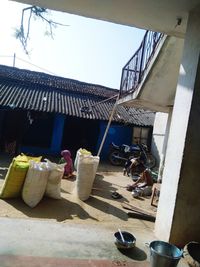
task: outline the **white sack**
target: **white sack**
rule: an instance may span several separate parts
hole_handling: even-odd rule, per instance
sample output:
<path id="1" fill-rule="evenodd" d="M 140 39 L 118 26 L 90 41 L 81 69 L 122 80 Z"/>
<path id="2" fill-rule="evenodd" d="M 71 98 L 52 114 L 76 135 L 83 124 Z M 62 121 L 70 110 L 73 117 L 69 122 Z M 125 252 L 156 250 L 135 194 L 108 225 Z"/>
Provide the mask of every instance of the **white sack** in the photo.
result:
<path id="1" fill-rule="evenodd" d="M 79 154 L 79 156 L 77 168 L 77 174 L 76 185 L 75 187 L 78 198 L 84 201 L 88 199 L 91 193 L 93 184 L 98 166 L 99 162 L 99 157 L 97 156 L 87 155 L 83 155 Z"/>
<path id="2" fill-rule="evenodd" d="M 25 203 L 29 206 L 33 208 L 34 207 L 40 202 L 44 195 L 47 184 L 47 182 L 49 174 L 49 169 L 47 163 L 41 162 L 30 161 L 30 165 L 26 177 L 22 192 L 22 197 Z"/>
<path id="3" fill-rule="evenodd" d="M 80 150 L 81 149 L 79 149 L 76 154 L 76 156 L 74 162 L 74 168 L 77 172 L 78 165 L 79 157 L 81 155 Z"/>
<path id="4" fill-rule="evenodd" d="M 76 171 L 78 167 L 79 158 L 81 154 L 82 155 L 87 156 L 85 155 L 91 156 L 92 155 L 91 152 L 85 149 L 80 148 L 77 152 L 76 155 L 74 163 L 74 167 Z"/>
<path id="5" fill-rule="evenodd" d="M 45 192 L 45 195 L 54 199 L 61 199 L 61 180 L 63 176 L 64 172 L 64 169 L 65 163 L 63 164 L 57 164 L 50 161 L 46 159 L 45 160 L 50 170 L 50 172 L 48 178 L 47 184 Z"/>

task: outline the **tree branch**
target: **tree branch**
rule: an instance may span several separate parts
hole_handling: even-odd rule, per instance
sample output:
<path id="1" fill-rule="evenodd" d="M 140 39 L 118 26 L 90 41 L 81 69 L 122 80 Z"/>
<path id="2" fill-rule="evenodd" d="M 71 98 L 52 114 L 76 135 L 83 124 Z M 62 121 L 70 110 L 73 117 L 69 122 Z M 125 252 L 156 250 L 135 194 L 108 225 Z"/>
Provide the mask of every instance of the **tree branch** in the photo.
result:
<path id="1" fill-rule="evenodd" d="M 30 30 L 32 15 L 33 17 L 33 14 L 36 19 L 39 18 L 43 21 L 46 22 L 49 29 L 48 30 L 46 33 L 46 35 L 51 36 L 52 40 L 53 38 L 53 28 L 55 28 L 58 26 L 70 26 L 60 23 L 59 23 L 45 17 L 45 15 L 49 15 L 49 13 L 47 9 L 36 6 L 29 6 L 31 7 L 24 8 L 22 11 L 21 20 L 21 24 L 19 29 L 16 28 L 15 31 L 15 35 L 16 39 L 19 39 L 26 54 L 30 54 L 29 53 L 27 49 L 27 45 L 30 34 Z M 29 16 L 27 20 L 25 20 L 25 12 L 26 14 L 28 10 L 29 12 Z M 25 34 L 24 24 L 27 23 L 27 30 Z"/>

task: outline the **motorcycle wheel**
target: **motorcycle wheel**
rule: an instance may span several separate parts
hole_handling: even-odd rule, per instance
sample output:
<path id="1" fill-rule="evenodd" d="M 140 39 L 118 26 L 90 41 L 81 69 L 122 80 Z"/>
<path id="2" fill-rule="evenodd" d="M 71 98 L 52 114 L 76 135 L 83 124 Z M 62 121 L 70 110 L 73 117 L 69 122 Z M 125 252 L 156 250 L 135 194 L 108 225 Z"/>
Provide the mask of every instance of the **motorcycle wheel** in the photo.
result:
<path id="1" fill-rule="evenodd" d="M 144 165 L 145 165 L 146 168 L 150 168 L 150 169 L 154 167 L 155 167 L 156 163 L 156 159 L 155 158 L 152 154 L 148 154 L 147 157 L 147 159 Z"/>
<path id="2" fill-rule="evenodd" d="M 123 162 L 124 161 L 116 157 L 120 157 L 120 155 L 121 157 L 120 152 L 116 151 L 112 151 L 109 155 L 109 160 L 112 165 L 117 166 L 118 166 L 122 165 Z"/>

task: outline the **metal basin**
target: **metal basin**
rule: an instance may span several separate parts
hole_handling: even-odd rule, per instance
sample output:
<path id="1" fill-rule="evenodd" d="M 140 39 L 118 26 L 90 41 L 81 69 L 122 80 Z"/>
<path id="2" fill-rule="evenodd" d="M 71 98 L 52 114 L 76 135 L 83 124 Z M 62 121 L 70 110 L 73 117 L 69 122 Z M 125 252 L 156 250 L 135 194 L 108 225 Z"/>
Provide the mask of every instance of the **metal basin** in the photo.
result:
<path id="1" fill-rule="evenodd" d="M 189 243 L 185 245 L 183 252 L 184 257 L 187 262 L 189 266 L 194 267 L 200 267 L 200 243 L 198 242 L 193 241 L 189 242 Z"/>
<path id="2" fill-rule="evenodd" d="M 124 243 L 119 232 L 117 232 L 114 234 L 115 238 L 115 246 L 116 244 L 117 248 L 122 249 L 129 249 L 135 247 L 136 242 L 136 238 L 130 233 L 125 231 L 122 231 L 122 236 L 123 234 L 124 240 L 125 241 Z"/>
<path id="3" fill-rule="evenodd" d="M 150 257 L 151 267 L 176 267 L 179 261 L 182 256 L 182 250 L 171 244 L 163 241 L 152 241 L 149 246 L 150 248 Z"/>

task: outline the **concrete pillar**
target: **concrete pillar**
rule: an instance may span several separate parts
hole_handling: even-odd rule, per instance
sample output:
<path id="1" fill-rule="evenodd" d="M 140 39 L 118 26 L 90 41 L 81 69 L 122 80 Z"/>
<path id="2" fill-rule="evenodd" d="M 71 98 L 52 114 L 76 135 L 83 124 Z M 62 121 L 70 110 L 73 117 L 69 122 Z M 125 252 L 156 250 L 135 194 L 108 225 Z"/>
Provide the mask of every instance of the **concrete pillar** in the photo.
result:
<path id="1" fill-rule="evenodd" d="M 181 246 L 192 240 L 200 241 L 200 233 L 199 229 L 200 215 L 200 125 L 200 64 L 199 60 L 200 50 L 200 36 L 199 32 L 200 26 L 200 7 L 190 12 L 186 34 L 184 47 L 180 70 L 173 112 L 167 150 L 160 197 L 155 228 L 155 234 L 160 239 L 168 241 Z"/>
<path id="2" fill-rule="evenodd" d="M 168 114 L 166 126 L 164 138 L 162 149 L 161 157 L 160 162 L 158 176 L 158 180 L 159 182 L 162 181 L 163 172 L 165 163 L 165 159 L 167 147 L 169 135 L 170 125 L 171 127 L 172 108 Z"/>
<path id="3" fill-rule="evenodd" d="M 157 166 L 159 166 L 161 161 L 162 161 L 163 150 L 164 142 L 166 134 L 166 130 L 168 118 L 168 114 L 166 113 L 157 112 L 155 118 L 153 129 L 152 139 L 151 150 L 152 153 L 155 157 Z"/>

